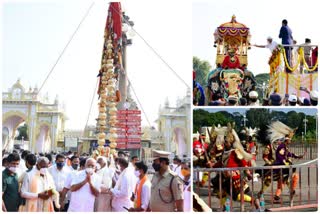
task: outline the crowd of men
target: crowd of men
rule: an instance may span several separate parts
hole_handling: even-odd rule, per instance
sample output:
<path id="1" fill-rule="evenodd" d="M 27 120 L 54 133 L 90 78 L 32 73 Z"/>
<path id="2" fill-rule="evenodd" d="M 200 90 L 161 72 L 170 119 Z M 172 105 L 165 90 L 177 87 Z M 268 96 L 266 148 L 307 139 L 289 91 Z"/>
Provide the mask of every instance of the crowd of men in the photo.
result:
<path id="1" fill-rule="evenodd" d="M 280 202 L 282 191 L 287 184 L 291 195 L 295 195 L 295 191 L 298 184 L 299 177 L 294 168 L 290 176 L 290 171 L 287 167 L 280 172 L 280 169 L 274 169 L 272 173 L 270 169 L 262 170 L 256 170 L 254 174 L 252 170 L 244 170 L 245 178 L 241 178 L 239 170 L 234 170 L 226 171 L 221 174 L 216 173 L 214 178 L 210 181 L 215 193 L 219 196 L 221 192 L 223 204 L 229 196 L 235 201 L 240 200 L 241 192 L 243 191 L 244 201 L 254 204 L 256 209 L 260 209 L 259 201 L 261 196 L 270 187 L 272 179 L 277 182 L 277 187 L 273 199 L 275 203 Z M 231 136 L 227 134 L 224 139 L 222 144 L 211 141 L 213 139 L 218 139 L 217 136 L 210 135 L 210 144 L 205 143 L 206 134 L 202 134 L 197 138 L 193 138 L 193 150 L 194 154 L 193 159 L 193 166 L 203 168 L 226 168 L 249 167 L 256 167 L 255 161 L 258 154 L 258 146 L 254 137 L 248 135 L 241 143 L 238 137 L 235 137 L 235 131 Z M 265 163 L 265 166 L 270 166 L 293 165 L 293 159 L 301 159 L 306 154 L 296 155 L 290 151 L 290 146 L 292 137 L 291 133 L 285 134 L 281 133 L 284 129 L 279 132 L 276 138 L 272 139 L 265 147 L 261 155 Z M 208 172 L 195 174 L 195 181 L 197 185 L 204 186 L 208 180 Z M 253 179 L 254 183 L 258 181 L 258 178 L 263 176 L 261 188 L 259 192 L 253 193 L 248 184 Z M 244 188 L 241 190 L 241 181 L 244 182 Z M 290 179 L 292 182 L 290 186 Z"/>
<path id="2" fill-rule="evenodd" d="M 136 156 L 129 157 L 126 153 L 120 151 L 115 158 L 111 157 L 97 156 L 90 157 L 88 153 L 80 156 L 75 153 L 70 152 L 63 154 L 34 154 L 28 151 L 14 152 L 7 154 L 3 154 L 2 165 L 2 211 L 24 212 L 114 212 L 176 211 L 190 211 L 191 190 L 190 183 L 190 163 L 182 162 L 177 156 L 170 165 L 169 152 L 153 150 L 153 170 L 149 170 L 147 165 Z"/>

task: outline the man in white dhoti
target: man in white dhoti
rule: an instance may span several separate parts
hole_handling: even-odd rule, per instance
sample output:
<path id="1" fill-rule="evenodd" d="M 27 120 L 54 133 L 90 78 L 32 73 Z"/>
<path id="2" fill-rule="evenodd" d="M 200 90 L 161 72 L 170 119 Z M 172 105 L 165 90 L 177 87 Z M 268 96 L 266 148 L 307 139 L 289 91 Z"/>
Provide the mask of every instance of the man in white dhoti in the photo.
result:
<path id="1" fill-rule="evenodd" d="M 95 159 L 91 158 L 87 158 L 85 166 L 85 170 L 81 170 L 73 179 L 71 185 L 71 189 L 72 193 L 69 207 L 68 212 L 94 212 L 94 205 L 95 197 L 97 197 L 100 191 L 101 181 L 99 176 L 95 173 L 96 163 Z"/>
<path id="2" fill-rule="evenodd" d="M 134 193 L 135 183 L 134 183 L 136 179 L 132 179 L 135 175 L 130 173 L 132 172 L 128 168 L 128 161 L 122 158 L 118 158 L 117 163 L 118 163 L 121 170 L 121 173 L 118 179 L 114 188 L 109 191 L 113 194 L 112 205 L 112 211 L 121 212 L 127 212 L 127 209 L 133 207 L 133 203 L 130 199 L 131 197 Z"/>
<path id="3" fill-rule="evenodd" d="M 37 165 L 29 172 L 28 172 L 24 178 L 21 189 L 21 197 L 26 198 L 26 212 L 54 212 L 53 203 L 53 194 L 59 195 L 58 194 L 55 189 L 55 185 L 52 176 L 47 172 L 48 168 L 49 160 L 45 157 L 40 157 L 37 161 Z M 57 205 L 59 202 L 57 200 Z"/>
<path id="4" fill-rule="evenodd" d="M 95 207 L 94 211 L 101 212 L 111 212 L 112 210 L 111 203 L 112 195 L 108 193 L 110 188 L 112 188 L 112 178 L 114 174 L 114 170 L 111 170 L 108 166 L 106 157 L 101 157 L 101 156 L 97 158 L 97 165 L 100 166 L 100 169 L 97 168 L 96 174 L 101 177 L 101 183 L 100 194 L 96 198 L 95 203 Z"/>

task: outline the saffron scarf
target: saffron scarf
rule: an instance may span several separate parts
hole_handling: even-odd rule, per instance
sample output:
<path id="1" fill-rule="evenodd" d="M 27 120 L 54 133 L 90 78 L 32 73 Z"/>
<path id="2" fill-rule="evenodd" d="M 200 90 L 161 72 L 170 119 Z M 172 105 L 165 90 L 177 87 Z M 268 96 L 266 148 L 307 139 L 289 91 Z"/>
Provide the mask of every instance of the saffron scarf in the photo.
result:
<path id="1" fill-rule="evenodd" d="M 147 180 L 148 179 L 146 175 L 141 179 L 139 184 L 136 184 L 135 191 L 135 195 L 136 195 L 134 203 L 134 208 L 140 208 L 141 206 L 141 197 L 142 189 L 143 185 Z"/>
<path id="2" fill-rule="evenodd" d="M 41 182 L 40 172 L 36 172 L 31 180 L 29 188 L 30 192 L 34 193 L 38 193 L 38 183 Z M 39 198 L 38 199 L 34 199 L 28 200 L 26 211 L 29 212 L 38 212 L 38 200 L 42 200 Z M 54 212 L 54 209 L 53 204 L 51 200 L 51 198 L 47 199 L 49 200 L 44 200 L 43 207 L 43 211 L 46 212 Z M 45 177 L 43 178 L 47 180 L 47 178 Z"/>

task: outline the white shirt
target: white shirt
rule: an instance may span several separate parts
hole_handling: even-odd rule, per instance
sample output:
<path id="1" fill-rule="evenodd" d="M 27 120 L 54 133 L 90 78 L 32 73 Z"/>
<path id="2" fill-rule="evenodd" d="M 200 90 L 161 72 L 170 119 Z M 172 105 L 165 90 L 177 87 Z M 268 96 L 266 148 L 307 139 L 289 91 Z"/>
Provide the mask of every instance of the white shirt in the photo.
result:
<path id="1" fill-rule="evenodd" d="M 272 53 L 274 49 L 276 49 L 278 45 L 275 41 L 271 41 L 273 42 L 267 44 L 265 47 L 268 48 L 271 52 Z"/>
<path id="2" fill-rule="evenodd" d="M 132 179 L 133 181 L 131 185 L 132 185 L 131 187 L 133 191 L 134 192 L 136 184 L 139 180 L 139 178 L 135 176 L 134 171 L 135 171 L 135 167 L 130 161 L 129 163 L 127 173 L 131 174 L 132 175 Z"/>
<path id="3" fill-rule="evenodd" d="M 141 196 L 141 208 L 145 210 L 146 211 L 148 207 L 150 202 L 151 192 L 151 183 L 149 179 L 147 179 L 143 185 L 142 187 Z M 137 183 L 138 186 L 140 182 L 140 179 Z M 135 197 L 137 197 L 136 195 Z"/>
<path id="4" fill-rule="evenodd" d="M 102 186 L 106 187 L 107 188 L 111 188 L 112 186 L 112 178 L 114 175 L 114 171 L 109 168 L 106 165 L 105 167 L 101 169 L 96 172 L 97 175 L 100 176 L 102 184 Z"/>
<path id="5" fill-rule="evenodd" d="M 181 173 L 181 165 L 180 165 L 176 167 L 174 171 L 181 179 L 184 179 L 184 177 Z"/>
<path id="6" fill-rule="evenodd" d="M 51 175 L 52 176 L 55 183 L 56 189 L 59 192 L 63 190 L 65 183 L 66 180 L 68 176 L 71 172 L 70 169 L 66 166 L 65 166 L 60 170 L 59 171 L 56 165 L 54 165 L 50 167 L 49 168 L 48 170 Z"/>
<path id="7" fill-rule="evenodd" d="M 68 212 L 93 212 L 94 210 L 94 205 L 95 197 L 91 192 L 89 183 L 86 183 L 86 184 L 79 189 L 79 190 L 72 192 L 71 197 L 70 204 L 68 210 Z M 86 171 L 84 170 L 80 170 L 72 180 L 71 186 L 80 183 L 86 179 Z M 91 181 L 93 185 L 96 189 L 100 191 L 100 187 L 101 183 L 100 177 L 94 173 L 91 176 Z"/>
<path id="8" fill-rule="evenodd" d="M 67 192 L 65 202 L 70 201 L 72 192 L 70 191 L 71 187 L 72 179 L 76 176 L 79 171 L 75 170 L 71 167 L 70 168 L 70 172 L 67 176 L 64 184 L 65 189 L 66 188 L 70 190 Z"/>
<path id="9" fill-rule="evenodd" d="M 188 189 L 191 185 L 191 179 L 189 179 L 189 183 L 188 185 L 184 187 L 184 212 L 191 212 L 192 208 L 191 210 L 191 191 L 188 190 Z"/>
<path id="10" fill-rule="evenodd" d="M 125 212 L 128 211 L 123 208 L 124 207 L 128 208 L 133 207 L 133 203 L 130 199 L 134 190 L 136 182 L 135 181 L 138 178 L 133 174 L 131 173 L 131 169 L 128 167 L 122 171 L 117 181 L 115 187 L 110 191 L 113 193 L 113 197 L 112 204 L 113 211 L 121 212 L 121 211 Z M 136 179 L 132 179 L 135 177 Z"/>

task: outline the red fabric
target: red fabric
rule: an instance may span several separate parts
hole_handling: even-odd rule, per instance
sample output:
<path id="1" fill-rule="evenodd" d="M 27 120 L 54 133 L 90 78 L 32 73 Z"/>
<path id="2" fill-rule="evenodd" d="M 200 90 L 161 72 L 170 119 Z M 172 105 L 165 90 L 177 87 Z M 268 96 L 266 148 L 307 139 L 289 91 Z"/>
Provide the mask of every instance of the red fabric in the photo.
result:
<path id="1" fill-rule="evenodd" d="M 269 150 L 269 154 L 264 154 L 263 152 L 263 160 L 266 159 L 270 161 L 273 159 L 272 156 L 272 147 L 269 143 L 266 148 L 267 149 Z"/>
<path id="2" fill-rule="evenodd" d="M 194 141 L 193 144 L 193 148 L 202 148 L 207 149 L 208 148 L 208 144 L 206 143 L 204 143 L 203 147 L 201 143 L 201 142 L 197 140 L 198 141 Z"/>
<path id="3" fill-rule="evenodd" d="M 193 80 L 197 79 L 196 78 L 196 73 L 193 69 Z"/>
<path id="4" fill-rule="evenodd" d="M 237 155 L 236 155 L 235 151 L 232 151 L 230 154 L 229 159 L 227 164 L 227 168 L 243 167 L 247 167 L 247 163 L 243 158 L 242 160 L 238 159 Z"/>
<path id="5" fill-rule="evenodd" d="M 109 8 L 109 15 L 111 15 L 112 21 L 112 25 L 113 31 L 116 35 L 116 38 L 114 38 L 117 42 L 122 36 L 122 13 L 121 6 L 120 2 L 111 2 Z"/>
<path id="6" fill-rule="evenodd" d="M 318 56 L 318 45 L 316 48 L 312 50 L 312 65 L 310 66 L 314 66 L 316 63 Z"/>
<path id="7" fill-rule="evenodd" d="M 239 68 L 239 69 L 241 68 L 240 63 L 240 61 L 238 57 L 236 56 L 234 56 L 235 60 L 234 62 L 231 62 L 231 58 L 228 54 L 224 59 L 222 64 L 222 68 L 226 68 L 230 69 Z"/>

